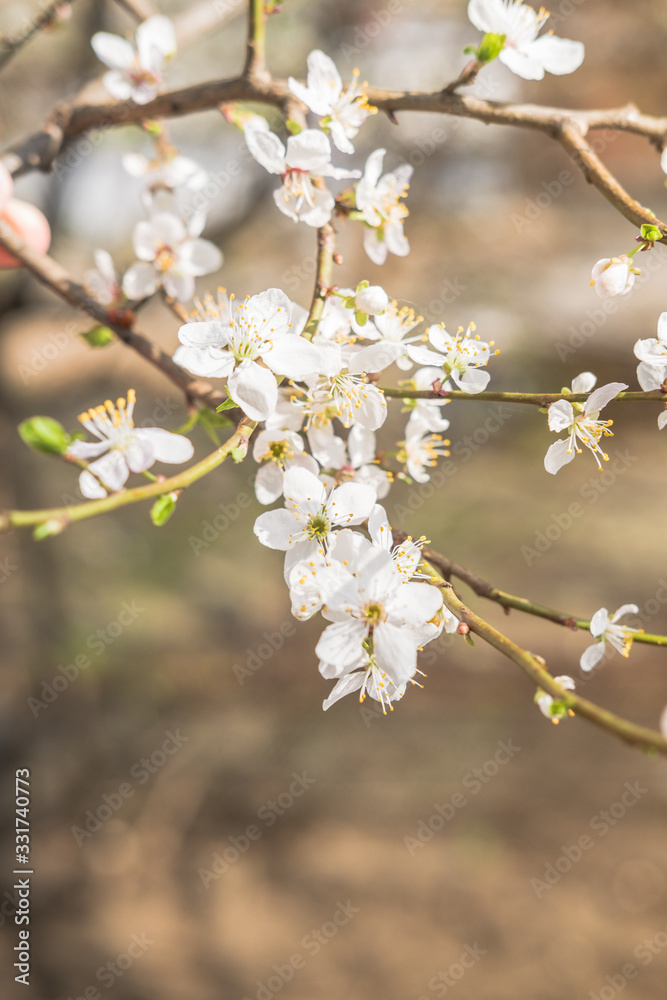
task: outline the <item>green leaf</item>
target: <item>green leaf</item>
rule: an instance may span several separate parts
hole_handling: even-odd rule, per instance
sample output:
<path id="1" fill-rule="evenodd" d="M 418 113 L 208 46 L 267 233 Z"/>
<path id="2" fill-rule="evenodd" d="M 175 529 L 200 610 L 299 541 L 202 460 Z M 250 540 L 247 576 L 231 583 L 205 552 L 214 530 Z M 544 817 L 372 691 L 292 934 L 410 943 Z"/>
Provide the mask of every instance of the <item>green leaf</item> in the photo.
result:
<path id="1" fill-rule="evenodd" d="M 233 449 L 229 452 L 230 456 L 235 463 L 239 463 L 243 461 L 247 453 L 247 447 L 238 447 Z"/>
<path id="2" fill-rule="evenodd" d="M 237 404 L 230 398 L 222 403 L 216 407 L 216 413 L 237 407 Z"/>
<path id="3" fill-rule="evenodd" d="M 365 279 L 358 283 L 356 290 L 356 294 L 357 294 L 361 291 L 369 287 L 370 284 L 368 280 Z"/>
<path id="4" fill-rule="evenodd" d="M 490 62 L 498 56 L 504 47 L 506 39 L 506 34 L 488 33 L 484 35 L 477 51 L 477 59 L 480 63 L 485 64 Z"/>
<path id="5" fill-rule="evenodd" d="M 642 238 L 648 241 L 658 241 L 662 239 L 662 233 L 658 227 L 648 224 L 643 224 L 640 230 Z"/>
<path id="6" fill-rule="evenodd" d="M 366 313 L 362 311 L 357 309 L 355 312 L 355 320 L 359 326 L 363 326 L 366 324 L 368 317 Z"/>
<path id="7" fill-rule="evenodd" d="M 81 338 L 85 340 L 91 348 L 97 348 L 105 347 L 113 343 L 117 339 L 112 330 L 107 327 L 102 325 L 98 325 L 85 332 L 80 333 Z"/>
<path id="8" fill-rule="evenodd" d="M 34 416 L 20 423 L 17 430 L 24 442 L 30 447 L 40 452 L 54 454 L 64 454 L 72 440 L 72 438 L 60 423 L 51 417 L 39 416 Z"/>
<path id="9" fill-rule="evenodd" d="M 285 123 L 287 131 L 292 135 L 297 135 L 303 130 L 301 125 L 296 121 L 292 119 L 287 119 Z"/>
<path id="10" fill-rule="evenodd" d="M 227 417 L 222 414 L 218 414 L 205 406 L 202 410 L 198 411 L 198 421 L 202 428 L 213 443 L 219 446 L 221 443 L 217 433 L 218 429 L 232 425 L 232 421 Z"/>
<path id="11" fill-rule="evenodd" d="M 167 522 L 175 510 L 176 502 L 171 495 L 167 494 L 159 497 L 154 503 L 150 511 L 150 516 L 152 521 L 155 526 L 162 526 Z"/>

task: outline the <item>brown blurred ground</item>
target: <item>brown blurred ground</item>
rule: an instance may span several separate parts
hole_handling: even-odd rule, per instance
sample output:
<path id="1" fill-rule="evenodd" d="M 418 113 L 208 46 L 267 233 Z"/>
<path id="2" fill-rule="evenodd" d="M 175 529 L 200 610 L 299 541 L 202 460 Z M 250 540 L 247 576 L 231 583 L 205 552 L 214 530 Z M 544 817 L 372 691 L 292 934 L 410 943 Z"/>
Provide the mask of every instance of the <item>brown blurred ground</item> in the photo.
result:
<path id="1" fill-rule="evenodd" d="M 321 625 L 292 622 L 278 555 L 254 543 L 249 464 L 211 475 L 182 498 L 169 526 L 154 530 L 142 506 L 79 525 L 38 547 L 23 533 L 4 538 L 0 558 L 17 567 L 0 587 L 4 681 L 0 695 L 4 802 L 9 816 L 14 768 L 30 767 L 33 777 L 32 997 L 49 1000 L 83 997 L 86 989 L 128 1000 L 237 1000 L 280 994 L 288 1000 L 456 996 L 461 1000 L 584 1000 L 619 989 L 631 1000 L 663 998 L 667 964 L 665 768 L 576 719 L 553 727 L 535 710 L 529 683 L 491 650 L 443 641 L 426 661 L 428 677 L 386 720 L 350 699 L 321 714 L 329 684 L 319 677 L 313 651 Z M 629 248 L 635 232 L 577 177 L 527 226 L 528 207 L 572 166 L 544 137 L 406 114 L 399 128 L 375 119 L 357 162 L 376 145 L 386 145 L 388 169 L 405 159 L 416 165 L 408 224 L 412 255 L 377 269 L 362 256 L 358 231 L 342 232 L 341 284 L 366 276 L 451 327 L 472 319 L 503 351 L 492 367 L 492 388 L 557 390 L 583 369 L 635 384 L 632 344 L 651 335 L 666 303 L 664 263 L 657 250 L 651 275 L 604 320 L 586 279 L 593 260 Z M 449 407 L 455 473 L 428 498 L 399 484 L 387 502 L 391 519 L 507 590 L 583 615 L 632 600 L 647 611 L 651 631 L 667 632 L 667 612 L 657 597 L 665 580 L 665 438 L 656 431 L 654 406 L 616 410 L 611 456 L 625 455 L 626 472 L 602 479 L 586 454 L 553 479 L 541 467 L 550 438 L 543 415 L 513 410 L 493 435 L 483 429 L 493 407 L 482 403 Z M 82 322 L 20 273 L 2 277 L 2 506 L 47 506 L 74 492 L 73 472 L 27 451 L 14 432 L 20 418 L 48 412 L 73 429 L 76 412 L 134 384 L 139 394 L 138 415 L 175 428 L 185 417 L 177 392 L 116 345 L 99 355 L 76 339 Z M 438 87 L 457 74 L 462 46 L 477 39 L 461 2 L 409 3 L 370 39 L 382 8 L 374 3 L 289 3 L 272 23 L 274 71 L 303 75 L 306 54 L 316 44 L 378 85 Z M 247 165 L 239 136 L 209 113 L 173 127 L 182 148 L 217 172 L 238 159 L 243 181 L 226 184 L 212 210 L 209 234 L 226 253 L 220 281 L 242 294 L 278 284 L 304 305 L 310 297 L 312 234 L 274 212 L 271 180 Z M 587 61 L 574 76 L 523 85 L 501 69 L 490 69 L 491 95 L 583 107 L 636 101 L 643 110 L 663 114 L 667 89 L 662 73 L 667 22 L 663 3 L 584 1 L 554 28 L 587 43 Z M 61 181 L 30 177 L 18 192 L 48 209 L 56 233 L 53 253 L 77 274 L 88 268 L 95 245 L 130 261 L 129 231 L 139 209 L 117 164 L 122 150 L 147 148 L 138 131 L 113 133 Z M 68 31 L 39 40 L 7 70 L 3 144 L 36 126 L 54 99 L 97 71 L 84 39 L 100 26 L 126 29 L 124 16 L 83 0 Z M 636 646 L 627 662 L 616 658 L 584 686 L 586 695 L 653 727 L 666 700 L 663 653 Z M 476 607 L 560 673 L 575 673 L 586 637 L 475 602 Z M 609 140 L 604 158 L 637 197 L 663 217 L 667 198 L 656 152 L 634 138 Z M 238 21 L 175 63 L 173 84 L 236 71 L 242 25 Z M 37 717 L 28 705 L 79 654 L 91 664 Z M 132 791 L 101 829 L 77 845 L 73 832 L 124 784 Z M 15 927 L 7 904 L 0 954 L 5 995 L 12 996 Z M 407 840 L 454 798 L 467 800 L 422 849 Z M 150 307 L 141 326 L 172 351 L 177 326 L 163 311 Z M 548 890 L 539 881 L 586 834 L 593 844 Z M 527 554 L 539 533 L 555 535 L 573 501 L 584 511 L 539 558 Z M 640 799 L 602 835 L 599 814 L 619 802 L 628 782 Z M 522 748 L 476 791 L 473 768 L 493 770 L 499 742 Z M 123 970 L 133 935 L 152 943 Z M 30 7 L 14 2 L 0 11 L 8 26 Z M 137 618 L 113 638 L 124 603 Z M 184 741 L 175 754 L 159 756 L 169 733 Z M 458 982 L 465 946 L 479 957 Z M 10 830 L 2 851 L 6 872 L 13 856 Z M 296 798 L 295 774 L 314 783 Z M 229 867 L 217 875 L 214 860 L 225 852 Z"/>

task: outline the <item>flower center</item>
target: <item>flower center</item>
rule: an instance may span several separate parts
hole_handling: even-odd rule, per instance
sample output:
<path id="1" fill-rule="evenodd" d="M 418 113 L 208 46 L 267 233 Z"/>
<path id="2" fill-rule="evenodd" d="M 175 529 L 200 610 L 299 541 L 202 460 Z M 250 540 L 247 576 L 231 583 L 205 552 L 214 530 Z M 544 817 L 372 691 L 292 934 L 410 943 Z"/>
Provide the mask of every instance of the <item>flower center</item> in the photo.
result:
<path id="1" fill-rule="evenodd" d="M 364 616 L 371 625 L 375 625 L 382 621 L 384 616 L 384 609 L 379 603 L 371 602 L 364 607 Z"/>
<path id="2" fill-rule="evenodd" d="M 293 456 L 293 451 L 289 444 L 285 439 L 280 441 L 273 441 L 269 444 L 269 448 L 264 458 L 275 462 L 279 464 L 284 464 L 287 460 Z"/>
<path id="3" fill-rule="evenodd" d="M 171 247 L 162 244 L 154 260 L 154 265 L 158 271 L 165 272 L 172 269 L 176 262 L 176 257 Z"/>
<path id="4" fill-rule="evenodd" d="M 308 524 L 307 533 L 310 539 L 321 541 L 325 539 L 329 533 L 330 529 L 330 522 L 324 513 L 322 513 L 311 517 Z"/>

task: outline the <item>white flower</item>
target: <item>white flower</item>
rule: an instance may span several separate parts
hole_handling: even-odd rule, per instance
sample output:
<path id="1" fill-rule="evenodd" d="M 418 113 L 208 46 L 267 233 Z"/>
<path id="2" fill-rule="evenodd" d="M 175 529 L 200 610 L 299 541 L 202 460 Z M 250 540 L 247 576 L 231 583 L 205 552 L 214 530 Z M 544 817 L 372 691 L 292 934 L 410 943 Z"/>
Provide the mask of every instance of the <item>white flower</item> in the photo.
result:
<path id="1" fill-rule="evenodd" d="M 85 460 L 95 459 L 80 476 L 79 481 L 82 494 L 91 500 L 107 496 L 107 490 L 116 491 L 123 487 L 130 472 L 144 472 L 157 461 L 173 464 L 183 463 L 192 457 L 194 450 L 191 442 L 187 437 L 159 428 L 134 428 L 133 414 L 136 398 L 134 390 L 129 389 L 126 400 L 120 397 L 114 405 L 109 399 L 104 404 L 83 413 L 78 418 L 86 429 L 97 438 L 98 442 L 73 441 L 66 453 L 74 458 Z"/>
<path id="2" fill-rule="evenodd" d="M 321 127 L 330 133 L 335 146 L 342 152 L 353 153 L 354 147 L 350 140 L 356 136 L 361 126 L 369 115 L 375 113 L 376 109 L 368 106 L 366 93 L 358 84 L 358 70 L 354 71 L 352 82 L 344 90 L 340 75 L 333 61 L 320 50 L 313 50 L 307 60 L 308 67 L 307 86 L 290 77 L 288 81 L 289 88 L 309 109 L 322 118 Z"/>
<path id="3" fill-rule="evenodd" d="M 364 247 L 370 259 L 379 266 L 385 262 L 388 251 L 398 256 L 406 256 L 409 252 L 409 244 L 403 232 L 403 220 L 408 214 L 407 208 L 399 200 L 406 196 L 413 170 L 412 166 L 404 164 L 391 173 L 381 176 L 385 149 L 377 149 L 368 157 L 363 176 L 356 188 L 356 204 L 367 227 L 364 234 Z"/>
<path id="4" fill-rule="evenodd" d="M 551 404 L 548 409 L 548 419 L 549 429 L 557 433 L 566 430 L 570 433 L 567 439 L 560 440 L 551 445 L 546 454 L 544 463 L 546 471 L 555 474 L 565 465 L 573 460 L 575 452 L 580 453 L 582 449 L 577 446 L 577 439 L 591 451 L 599 468 L 603 468 L 600 457 L 604 460 L 609 460 L 599 443 L 602 436 L 611 436 L 613 432 L 608 429 L 614 421 L 598 421 L 599 411 L 628 386 L 624 383 L 613 382 L 599 388 L 592 392 L 585 404 L 572 403 L 562 399 Z M 596 380 L 590 373 L 585 373 L 572 383 L 576 392 L 589 391 L 581 385 L 590 386 L 590 379 Z"/>
<path id="5" fill-rule="evenodd" d="M 323 676 L 339 678 L 357 667 L 365 651 L 372 655 L 379 670 L 387 675 L 393 685 L 399 687 L 415 676 L 417 657 L 417 642 L 407 626 L 419 628 L 437 615 L 442 606 L 442 595 L 437 588 L 427 583 L 406 581 L 388 552 L 373 549 L 362 558 L 356 574 L 350 574 L 346 585 L 326 595 L 326 616 L 335 620 L 324 631 L 316 647 Z"/>
<path id="6" fill-rule="evenodd" d="M 194 277 L 212 273 L 220 268 L 223 258 L 218 248 L 211 242 L 197 237 L 203 226 L 203 220 L 200 216 L 194 217 L 187 229 L 179 218 L 167 212 L 157 212 L 147 221 L 138 221 L 133 234 L 134 251 L 139 261 L 129 268 L 123 279 L 123 290 L 130 300 L 139 300 L 154 294 L 158 287 L 163 287 L 167 295 L 179 301 L 184 301 L 194 296 L 195 286 Z"/>
<path id="7" fill-rule="evenodd" d="M 322 477 L 326 486 L 332 486 L 349 481 L 370 485 L 375 489 L 378 499 L 383 499 L 389 492 L 393 479 L 392 474 L 376 465 L 376 437 L 373 431 L 356 424 L 350 430 L 347 441 L 347 449 L 344 441 L 335 435 L 316 430 L 309 433 L 309 442 L 315 443 L 318 460 L 325 470 Z"/>
<path id="8" fill-rule="evenodd" d="M 540 711 L 555 724 L 558 724 L 559 720 L 572 712 L 567 710 L 563 704 L 553 697 L 540 689 L 538 689 L 535 699 Z M 565 690 L 575 690 L 575 681 L 570 676 L 562 675 L 554 678 L 554 681 L 560 685 Z"/>
<path id="9" fill-rule="evenodd" d="M 123 298 L 120 280 L 116 272 L 113 260 L 110 254 L 104 250 L 98 249 L 93 252 L 96 267 L 87 271 L 84 276 L 84 285 L 89 295 L 105 306 L 114 306 L 119 304 Z"/>
<path id="10" fill-rule="evenodd" d="M 287 469 L 294 466 L 304 467 L 317 476 L 320 469 L 314 458 L 305 452 L 303 440 L 300 435 L 288 430 L 262 430 L 256 438 L 253 447 L 253 458 L 259 463 L 263 463 L 257 473 L 254 484 L 256 496 L 259 502 L 266 505 L 272 503 L 282 495 L 284 474 Z"/>
<path id="11" fill-rule="evenodd" d="M 446 398 L 439 398 L 429 399 L 404 399 L 405 407 L 411 412 L 406 427 L 406 438 L 419 436 L 427 432 L 437 432 L 447 430 L 450 425 L 449 420 L 442 415 L 442 408 L 449 403 Z M 434 385 L 442 384 L 442 370 L 434 368 L 419 368 L 408 382 L 402 384 L 411 389 L 424 390 L 433 389 Z"/>
<path id="12" fill-rule="evenodd" d="M 176 52 L 176 40 L 172 22 L 164 16 L 157 15 L 145 21 L 137 28 L 134 45 L 121 37 L 105 32 L 98 32 L 93 36 L 91 43 L 97 57 L 112 70 L 104 75 L 104 86 L 114 98 L 121 101 L 131 99 L 138 104 L 146 104 L 156 97 L 161 86 L 165 61 Z"/>
<path id="13" fill-rule="evenodd" d="M 485 389 L 490 379 L 488 372 L 478 371 L 480 367 L 487 365 L 493 343 L 482 342 L 475 333 L 475 325 L 471 323 L 465 332 L 461 326 L 455 336 L 450 335 L 442 326 L 434 325 L 427 330 L 428 339 L 434 350 L 418 345 L 408 345 L 407 350 L 410 357 L 419 364 L 440 366 L 444 368 L 446 378 L 451 377 L 460 389 L 469 393 L 479 393 Z"/>
<path id="14" fill-rule="evenodd" d="M 656 390 L 660 389 L 667 379 L 667 312 L 663 312 L 658 321 L 658 337 L 636 341 L 634 352 L 640 363 L 637 368 L 637 376 L 641 388 L 646 391 Z M 667 410 L 660 412 L 658 422 L 660 427 L 664 426 L 667 421 Z"/>
<path id="15" fill-rule="evenodd" d="M 605 656 L 607 643 L 627 659 L 635 634 L 643 630 L 616 624 L 621 617 L 627 614 L 637 614 L 639 610 L 636 604 L 625 604 L 618 608 L 611 619 L 606 608 L 599 609 L 593 616 L 590 623 L 590 631 L 593 637 L 599 639 L 597 643 L 587 648 L 580 658 L 580 665 L 582 670 L 587 671 L 593 670 Z"/>
<path id="16" fill-rule="evenodd" d="M 205 377 L 228 377 L 228 390 L 231 397 L 252 420 L 264 420 L 271 416 L 278 403 L 278 389 L 274 373 L 299 380 L 317 370 L 319 363 L 319 351 L 313 344 L 298 335 L 293 324 L 295 312 L 301 311 L 280 289 L 272 288 L 232 306 L 221 295 L 219 318 L 188 323 L 181 327 L 178 334 L 182 347 L 175 352 L 174 360 L 193 374 Z"/>
<path id="17" fill-rule="evenodd" d="M 403 459 L 409 476 L 419 483 L 426 483 L 430 478 L 430 474 L 426 472 L 426 468 L 436 467 L 438 456 L 449 456 L 450 452 L 445 446 L 451 442 L 442 439 L 441 435 L 428 433 L 424 435 L 420 432 L 415 435 L 407 437 L 403 444 L 403 450 L 405 454 Z"/>
<path id="18" fill-rule="evenodd" d="M 314 421 L 321 424 L 329 422 L 336 416 L 347 429 L 355 423 L 370 430 L 376 430 L 386 421 L 387 405 L 382 391 L 359 376 L 360 369 L 357 364 L 358 355 L 353 355 L 349 363 L 349 372 L 343 371 L 345 365 L 340 347 L 337 343 L 318 342 L 321 355 L 320 375 L 308 390 L 305 408 L 309 418 L 309 426 Z"/>
<path id="19" fill-rule="evenodd" d="M 626 255 L 621 255 L 611 258 L 604 258 L 596 262 L 592 270 L 590 285 L 594 287 L 599 297 L 607 297 L 625 295 L 630 291 L 635 282 L 635 276 L 641 272 L 632 266 L 631 258 Z"/>
<path id="20" fill-rule="evenodd" d="M 384 715 L 388 707 L 393 712 L 392 702 L 400 700 L 403 696 L 407 687 L 407 682 L 397 685 L 391 678 L 378 664 L 374 654 L 370 655 L 364 650 L 356 663 L 349 668 L 336 683 L 330 694 L 323 702 L 322 706 L 325 711 L 342 698 L 356 691 L 361 691 L 359 700 L 362 704 L 367 694 L 380 703 Z M 410 677 L 410 683 L 416 683 Z"/>
<path id="21" fill-rule="evenodd" d="M 389 299 L 387 294 L 381 286 L 373 285 L 369 285 L 356 292 L 355 299 L 355 305 L 357 310 L 368 315 L 376 315 L 384 312 L 389 304 Z"/>
<path id="22" fill-rule="evenodd" d="M 415 315 L 414 310 L 408 307 L 398 308 L 398 304 L 393 300 L 380 315 L 376 315 L 372 323 L 367 323 L 362 329 L 362 337 L 374 342 L 360 350 L 356 356 L 356 362 L 362 370 L 377 372 L 382 371 L 395 361 L 401 370 L 409 370 L 412 366 L 412 361 L 407 355 L 407 345 L 422 338 L 417 335 L 406 339 L 407 335 L 422 321 L 423 317 Z"/>
<path id="23" fill-rule="evenodd" d="M 539 32 L 550 15 L 543 9 L 537 12 L 519 0 L 470 0 L 468 7 L 468 16 L 475 27 L 482 32 L 506 35 L 505 45 L 497 57 L 516 75 L 528 80 L 543 80 L 545 71 L 557 75 L 569 74 L 577 69 L 582 63 L 585 51 L 582 43 L 556 37 L 550 32 L 538 38 Z"/>
<path id="24" fill-rule="evenodd" d="M 176 154 L 151 160 L 138 153 L 128 153 L 123 156 L 122 161 L 125 170 L 134 177 L 145 177 L 148 181 L 151 188 L 162 187 L 172 190 L 182 186 L 191 191 L 198 191 L 207 184 L 209 174 L 193 160 L 180 154 Z"/>
<path id="25" fill-rule="evenodd" d="M 285 551 L 291 554 L 288 564 L 289 570 L 298 560 L 309 558 L 320 549 L 326 549 L 331 535 L 335 528 L 362 523 L 369 515 L 376 501 L 376 493 L 372 487 L 353 483 L 346 483 L 334 489 L 328 496 L 324 484 L 308 469 L 293 466 L 285 472 L 283 483 L 285 506 L 259 515 L 255 523 L 254 532 L 262 544 L 270 548 Z"/>
<path id="26" fill-rule="evenodd" d="M 330 220 L 336 202 L 330 191 L 315 184 L 313 178 L 327 176 L 337 179 L 359 177 L 359 171 L 333 167 L 331 163 L 331 149 L 328 137 L 318 130 L 306 130 L 288 138 L 286 148 L 275 134 L 261 127 L 245 127 L 244 134 L 250 153 L 268 172 L 281 175 L 283 186 L 274 192 L 274 199 L 281 212 L 294 220 L 319 228 Z"/>

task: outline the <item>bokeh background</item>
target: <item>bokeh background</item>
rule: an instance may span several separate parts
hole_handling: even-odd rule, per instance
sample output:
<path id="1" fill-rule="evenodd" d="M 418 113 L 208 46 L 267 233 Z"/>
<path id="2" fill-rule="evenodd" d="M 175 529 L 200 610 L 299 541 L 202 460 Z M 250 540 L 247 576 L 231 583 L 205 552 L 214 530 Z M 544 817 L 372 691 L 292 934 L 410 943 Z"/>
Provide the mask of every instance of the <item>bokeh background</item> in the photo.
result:
<path id="1" fill-rule="evenodd" d="M 129 1000 L 356 1000 L 363 997 L 555 1000 L 664 997 L 667 966 L 666 768 L 577 718 L 553 727 L 535 708 L 529 682 L 492 650 L 449 637 L 427 648 L 424 690 L 414 688 L 387 718 L 350 698 L 322 714 L 330 683 L 319 677 L 314 651 L 321 625 L 292 621 L 278 555 L 255 543 L 251 462 L 219 469 L 185 494 L 167 527 L 153 528 L 144 505 L 78 525 L 39 545 L 25 532 L 2 537 L 0 728 L 4 838 L 0 954 L 4 996 L 25 995 L 13 981 L 13 774 L 21 766 L 32 772 L 32 996 L 41 1000 L 114 995 Z M 358 228 L 341 226 L 339 284 L 367 278 L 449 328 L 471 321 L 502 350 L 492 368 L 492 388 L 557 391 L 583 370 L 636 385 L 633 342 L 651 336 L 666 302 L 664 254 L 642 255 L 645 271 L 635 290 L 605 313 L 587 281 L 594 260 L 630 249 L 636 232 L 578 174 L 563 151 L 544 136 L 434 116 L 403 114 L 397 127 L 378 114 L 363 130 L 354 165 L 382 144 L 388 169 L 407 161 L 415 166 L 407 228 L 412 254 L 378 269 L 364 257 Z M 657 433 L 655 406 L 613 407 L 612 472 L 600 473 L 587 453 L 553 478 L 541 464 L 551 438 L 543 414 L 481 403 L 450 405 L 453 470 L 434 491 L 397 484 L 386 502 L 391 520 L 505 589 L 582 616 L 636 601 L 646 629 L 667 632 L 665 541 L 665 436 Z M 77 335 L 91 325 L 19 271 L 0 275 L 1 506 L 25 508 L 58 504 L 75 495 L 75 470 L 28 451 L 17 436 L 16 423 L 34 413 L 53 415 L 73 430 L 80 410 L 135 386 L 138 419 L 175 429 L 187 415 L 176 389 L 119 344 L 94 352 Z M 462 0 L 339 0 L 335 3 L 288 0 L 269 24 L 270 65 L 275 74 L 304 76 L 307 52 L 321 46 L 348 78 L 355 66 L 373 85 L 439 89 L 459 73 L 462 47 L 477 40 Z M 247 157 L 241 135 L 215 111 L 172 123 L 173 141 L 219 178 L 206 232 L 226 254 L 218 281 L 242 295 L 277 284 L 305 306 L 311 295 L 314 233 L 277 214 L 270 194 L 275 182 Z M 667 10 L 658 0 L 558 0 L 553 9 L 555 33 L 585 41 L 588 58 L 575 75 L 524 84 L 498 64 L 481 74 L 475 93 L 583 108 L 636 102 L 645 112 L 665 113 Z M 16 192 L 46 210 L 54 230 L 53 255 L 78 276 L 91 266 L 95 247 L 108 249 L 122 267 L 132 262 L 131 227 L 142 214 L 141 184 L 123 173 L 121 154 L 151 149 L 138 127 L 109 130 L 94 148 L 70 146 L 58 174 L 25 177 Z M 37 127 L 53 104 L 100 75 L 88 38 L 96 30 L 130 31 L 132 22 L 115 4 L 79 0 L 66 27 L 39 37 L 3 71 L 3 147 Z M 577 670 L 587 636 L 483 604 L 461 588 L 476 609 L 601 703 L 655 728 L 666 697 L 664 652 L 640 646 L 583 680 Z M 173 60 L 172 86 L 235 74 L 242 66 L 243 16 L 227 17 L 234 5 L 218 3 L 219 21 Z M 664 218 L 667 201 L 657 150 L 631 136 L 597 132 L 605 160 L 635 195 Z M 170 352 L 176 345 L 176 319 L 157 304 L 142 311 L 140 326 Z M 3 0 L 0 30 L 16 30 L 36 4 Z M 90 837 L 77 833 L 106 802 L 113 813 Z M 40 701 L 69 669 L 71 679 L 48 706 Z M 382 432 L 387 447 L 402 432 L 397 414 Z M 211 446 L 201 431 L 194 432 L 198 456 Z M 518 749 L 494 764 L 500 742 Z M 164 1 L 159 10 L 176 14 L 188 5 Z M 75 676 L 77 655 L 90 664 Z"/>

